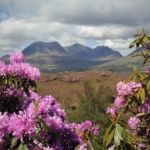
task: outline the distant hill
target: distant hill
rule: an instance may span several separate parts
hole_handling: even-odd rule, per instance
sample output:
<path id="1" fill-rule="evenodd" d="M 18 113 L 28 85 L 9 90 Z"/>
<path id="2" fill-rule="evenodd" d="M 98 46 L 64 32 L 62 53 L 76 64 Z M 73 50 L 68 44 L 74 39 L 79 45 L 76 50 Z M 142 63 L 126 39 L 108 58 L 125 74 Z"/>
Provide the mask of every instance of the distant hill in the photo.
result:
<path id="1" fill-rule="evenodd" d="M 122 57 L 120 53 L 113 50 L 108 47 L 103 46 L 101 47 L 99 46 L 93 49 L 84 46 L 78 43 L 72 45 L 67 47 L 63 47 L 57 42 L 43 42 L 39 41 L 41 42 L 35 42 L 30 45 L 23 50 L 22 53 L 24 54 L 26 62 L 28 62 L 37 67 L 43 72 L 56 72 L 69 70 L 70 71 L 84 71 L 89 69 L 87 68 L 97 65 Z M 8 57 L 10 56 L 6 56 L 1 58 L 2 61 L 8 62 Z"/>
<path id="2" fill-rule="evenodd" d="M 126 56 L 112 61 L 110 62 L 106 62 L 105 64 L 101 64 L 96 66 L 93 66 L 89 69 L 95 70 L 95 69 L 99 70 L 103 70 L 102 69 L 111 71 L 121 73 L 126 73 L 133 72 L 133 66 L 136 66 L 138 70 L 143 70 L 143 63 L 142 65 L 143 61 L 143 57 L 141 56 L 136 56 L 137 54 L 141 54 L 141 50 L 146 50 L 141 47 L 136 49 L 133 52 Z M 147 65 L 144 66 L 145 67 L 147 67 Z"/>
<path id="3" fill-rule="evenodd" d="M 93 49 L 90 53 L 90 54 L 93 59 L 97 59 L 106 60 L 106 59 L 109 60 L 121 58 L 124 57 L 117 51 L 115 51 L 110 48 L 106 46 L 97 46 L 97 47 Z"/>
<path id="4" fill-rule="evenodd" d="M 69 56 L 77 58 L 85 59 L 94 60 L 112 60 L 117 59 L 122 57 L 122 56 L 119 52 L 115 51 L 110 48 L 106 46 L 97 46 L 96 48 L 92 49 L 88 47 L 86 47 L 80 44 L 77 43 L 70 46 L 66 47 L 64 47 L 64 48 Z"/>

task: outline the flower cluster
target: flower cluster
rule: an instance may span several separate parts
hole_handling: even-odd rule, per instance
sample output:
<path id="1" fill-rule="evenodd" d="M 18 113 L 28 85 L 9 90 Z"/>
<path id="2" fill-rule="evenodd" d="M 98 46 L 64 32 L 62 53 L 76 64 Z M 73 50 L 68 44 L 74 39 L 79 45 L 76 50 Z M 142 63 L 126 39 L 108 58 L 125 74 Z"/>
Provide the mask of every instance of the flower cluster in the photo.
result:
<path id="1" fill-rule="evenodd" d="M 127 96 L 134 94 L 134 92 L 136 92 L 141 86 L 142 88 L 142 84 L 140 83 L 138 83 L 131 81 L 130 82 L 125 84 L 125 83 L 120 81 L 117 85 L 116 89 L 117 88 L 118 95 L 116 99 L 115 100 L 115 105 L 117 108 L 121 108 L 127 104 L 128 103 Z"/>
<path id="2" fill-rule="evenodd" d="M 116 108 L 114 107 L 110 108 L 109 106 L 107 109 L 107 112 L 105 113 L 110 113 L 112 115 L 110 116 L 115 116 L 116 112 Z"/>
<path id="3" fill-rule="evenodd" d="M 57 150 L 63 149 L 62 150 L 68 149 L 73 150 L 79 143 L 79 137 L 74 130 L 65 123 L 65 119 L 66 115 L 64 110 L 60 109 L 60 104 L 56 102 L 56 100 L 51 96 L 46 96 L 43 98 L 39 96 L 35 93 L 32 91 L 30 91 L 30 97 L 27 97 L 26 93 L 22 94 L 22 96 L 25 100 L 21 103 L 19 108 L 24 110 L 18 112 L 19 114 L 15 113 L 7 115 L 6 113 L 0 116 L 1 125 L 0 132 L 1 130 L 0 139 L 0 144 L 3 145 L 4 141 L 4 136 L 5 136 L 9 133 L 11 133 L 14 137 L 23 141 L 24 138 L 27 137 L 30 139 L 36 139 L 38 144 L 36 146 L 40 149 L 46 149 L 45 144 L 44 146 L 43 141 L 47 143 L 49 148 L 54 148 Z M 94 127 L 92 130 L 94 131 Z"/>
<path id="4" fill-rule="evenodd" d="M 24 60 L 23 54 L 21 53 L 13 53 L 10 57 L 11 63 L 9 64 L 8 65 L 1 61 L 0 62 L 0 76 L 12 75 L 11 76 L 17 75 L 23 78 L 25 78 L 33 80 L 39 80 L 40 78 L 40 72 L 38 68 L 34 67 L 32 67 L 29 63 L 25 63 Z"/>
<path id="5" fill-rule="evenodd" d="M 92 135 L 97 136 L 99 133 L 99 127 L 97 126 L 93 126 L 92 122 L 88 120 L 86 120 L 86 121 L 80 124 L 76 124 L 76 123 L 69 124 L 69 127 L 73 129 L 78 133 L 80 141 L 80 146 L 78 150 L 86 150 L 87 148 L 87 143 L 91 148 L 93 150 L 93 148 L 89 140 L 88 139 L 89 136 Z"/>
<path id="6" fill-rule="evenodd" d="M 22 53 L 20 52 L 15 52 L 11 54 L 9 59 L 12 64 L 16 63 L 20 63 L 24 62 L 24 57 Z"/>
<path id="7" fill-rule="evenodd" d="M 40 96 L 36 93 L 29 89 L 28 89 L 27 93 L 23 88 L 24 87 L 19 87 L 21 82 L 25 81 L 26 87 L 25 88 L 29 87 L 30 80 L 39 80 L 40 76 L 40 71 L 36 68 L 33 67 L 29 64 L 24 62 L 24 58 L 22 53 L 13 53 L 10 57 L 10 64 L 6 64 L 0 60 L 0 80 L 3 84 L 3 80 L 6 76 L 6 79 L 11 78 L 9 85 L 8 83 L 0 94 L 0 101 L 2 105 L 0 107 L 0 111 L 3 113 L 0 113 L 0 149 L 5 149 L 10 146 L 14 149 L 16 145 L 7 145 L 8 140 L 13 141 L 13 139 L 16 139 L 27 144 L 28 149 L 47 150 L 74 150 L 76 146 L 81 142 L 81 136 L 77 134 L 73 127 L 66 123 L 65 118 L 66 120 L 66 115 L 65 111 L 60 108 L 60 104 L 56 102 L 56 100 L 50 95 L 43 97 Z M 87 121 L 85 124 L 85 128 L 83 124 L 80 125 L 79 130 L 80 132 L 84 130 L 89 130 L 96 135 L 99 133 L 97 127 L 93 127 L 91 122 Z M 17 77 L 15 76 L 28 80 L 18 80 L 16 83 L 12 81 L 12 77 Z M 10 112 L 9 109 L 15 106 Z M 8 110 L 3 108 L 8 107 Z M 14 84 L 19 84 L 19 86 Z"/>
<path id="8" fill-rule="evenodd" d="M 130 117 L 129 121 L 128 119 L 128 124 L 132 129 L 136 129 L 140 123 L 140 119 L 138 117 L 134 116 L 132 117 Z"/>
<path id="9" fill-rule="evenodd" d="M 117 85 L 117 89 L 118 95 L 123 96 L 134 94 L 134 92 L 138 90 L 142 85 L 141 83 L 138 83 L 131 81 L 125 84 L 124 82 L 120 81 Z"/>
<path id="10" fill-rule="evenodd" d="M 146 73 L 150 74 L 150 66 L 146 68 Z"/>
<path id="11" fill-rule="evenodd" d="M 138 111 L 146 114 L 146 113 L 150 112 L 150 97 L 147 97 L 145 103 L 141 105 L 138 107 Z"/>
<path id="12" fill-rule="evenodd" d="M 4 138 L 3 140 L 4 136 L 5 136 L 9 133 L 8 130 L 9 118 L 7 114 L 7 113 L 2 114 L 0 111 L 0 148 L 4 143 Z"/>

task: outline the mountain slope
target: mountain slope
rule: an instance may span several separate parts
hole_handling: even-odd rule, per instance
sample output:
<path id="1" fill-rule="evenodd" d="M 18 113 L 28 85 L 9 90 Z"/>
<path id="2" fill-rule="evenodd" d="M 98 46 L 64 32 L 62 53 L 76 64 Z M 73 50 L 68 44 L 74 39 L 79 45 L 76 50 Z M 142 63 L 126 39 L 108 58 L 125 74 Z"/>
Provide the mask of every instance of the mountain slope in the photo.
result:
<path id="1" fill-rule="evenodd" d="M 96 59 L 105 60 L 110 60 L 117 59 L 123 57 L 119 52 L 115 51 L 110 48 L 106 46 L 96 46 L 98 47 L 94 48 L 90 54 L 92 58 Z"/>
<path id="2" fill-rule="evenodd" d="M 142 70 L 143 68 L 143 63 L 142 65 L 143 59 L 143 57 L 141 56 L 136 56 L 137 54 L 141 54 L 141 50 L 145 50 L 144 49 L 140 47 L 140 48 L 137 49 L 133 51 L 133 52 L 126 56 L 112 61 L 110 62 L 104 63 L 106 64 L 101 64 L 97 66 L 91 67 L 91 69 L 95 69 L 102 70 L 100 69 L 109 70 L 115 72 L 122 73 L 120 72 L 124 73 L 129 72 L 133 72 L 133 66 L 135 66 L 139 69 L 137 70 Z M 145 68 L 147 66 L 146 64 Z"/>

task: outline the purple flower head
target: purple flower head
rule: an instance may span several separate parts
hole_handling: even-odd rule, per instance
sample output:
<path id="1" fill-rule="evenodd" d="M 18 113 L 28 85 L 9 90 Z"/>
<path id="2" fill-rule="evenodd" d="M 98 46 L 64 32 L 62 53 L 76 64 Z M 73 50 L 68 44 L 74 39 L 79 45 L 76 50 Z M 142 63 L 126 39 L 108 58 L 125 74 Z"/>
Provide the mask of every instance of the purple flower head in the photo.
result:
<path id="1" fill-rule="evenodd" d="M 33 80 L 39 80 L 40 78 L 40 70 L 37 68 L 31 66 L 30 64 L 26 63 L 20 63 L 19 66 L 19 70 L 18 68 L 17 74 L 24 78 L 27 78 Z"/>
<path id="2" fill-rule="evenodd" d="M 120 96 L 124 96 L 134 94 L 132 93 L 136 91 L 142 86 L 141 83 L 138 84 L 132 81 L 128 83 L 125 83 L 120 81 L 117 85 L 117 89 L 118 93 Z"/>
<path id="3" fill-rule="evenodd" d="M 92 129 L 94 135 L 98 135 L 99 133 L 99 127 L 97 126 L 93 126 Z"/>
<path id="4" fill-rule="evenodd" d="M 147 97 L 145 103 L 139 106 L 138 109 L 139 112 L 146 113 L 150 112 L 150 97 Z"/>
<path id="5" fill-rule="evenodd" d="M 119 95 L 122 96 L 132 94 L 132 90 L 128 85 L 123 82 L 119 82 L 117 85 L 117 90 Z"/>
<path id="6" fill-rule="evenodd" d="M 9 59 L 12 64 L 16 63 L 20 63 L 24 62 L 24 57 L 22 53 L 20 52 L 15 52 L 11 54 Z"/>
<path id="7" fill-rule="evenodd" d="M 107 112 L 105 113 L 109 113 L 113 116 L 115 116 L 116 110 L 116 108 L 114 107 L 110 108 L 109 106 L 107 109 Z"/>
<path id="8" fill-rule="evenodd" d="M 117 108 L 121 108 L 127 104 L 128 100 L 126 98 L 122 97 L 117 97 L 115 100 L 115 105 Z"/>
<path id="9" fill-rule="evenodd" d="M 14 114 L 16 113 L 12 114 L 12 116 L 10 118 L 9 127 L 9 131 L 13 133 L 11 134 L 16 137 L 21 140 L 22 140 L 23 135 L 26 134 L 24 135 L 28 134 L 30 137 L 34 137 L 35 133 L 36 135 L 37 130 L 35 121 L 34 114 L 30 112 L 27 110 L 23 112 L 21 111 L 20 110 L 19 114 Z"/>
<path id="10" fill-rule="evenodd" d="M 134 117 L 130 117 L 129 121 L 128 119 L 128 124 L 132 129 L 136 129 L 137 127 L 140 123 L 140 119 L 135 116 Z"/>
<path id="11" fill-rule="evenodd" d="M 144 144 L 140 142 L 138 144 L 137 142 L 138 148 L 139 146 L 141 150 L 145 150 L 146 148 L 145 144 Z"/>
<path id="12" fill-rule="evenodd" d="M 150 74 L 150 66 L 146 68 L 146 73 Z"/>
<path id="13" fill-rule="evenodd" d="M 1 111 L 0 114 L 0 147 L 4 144 L 4 140 L 3 137 L 9 133 L 8 129 L 9 125 L 8 127 L 9 120 L 9 118 L 7 114 L 8 113 L 1 114 Z"/>

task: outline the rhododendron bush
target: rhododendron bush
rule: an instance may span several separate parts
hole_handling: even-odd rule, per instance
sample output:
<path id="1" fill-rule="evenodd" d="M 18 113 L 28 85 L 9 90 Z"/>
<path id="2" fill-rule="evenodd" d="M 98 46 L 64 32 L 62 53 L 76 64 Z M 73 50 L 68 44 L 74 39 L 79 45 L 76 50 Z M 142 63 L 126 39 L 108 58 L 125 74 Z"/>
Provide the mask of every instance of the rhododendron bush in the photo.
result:
<path id="1" fill-rule="evenodd" d="M 137 71 L 136 67 L 134 67 L 134 71 L 130 78 L 123 82 L 121 81 L 116 85 L 117 95 L 114 101 L 114 106 L 107 109 L 106 113 L 109 113 L 111 117 L 111 124 L 109 125 L 103 138 L 103 145 L 99 145 L 101 139 L 97 142 L 96 136 L 99 134 L 98 126 L 94 126 L 90 120 L 84 122 L 79 124 L 75 123 L 68 124 L 66 121 L 66 112 L 60 108 L 60 104 L 51 95 L 47 95 L 44 97 L 39 96 L 36 92 L 36 83 L 40 78 L 40 70 L 25 62 L 23 54 L 19 52 L 10 54 L 10 64 L 6 64 L 0 60 L 0 150 L 15 150 L 19 149 L 40 150 L 76 150 L 74 149 L 83 150 L 128 150 L 150 150 L 150 67 L 148 67 L 143 71 Z M 130 48 L 136 45 L 137 49 L 140 45 L 144 48 L 138 56 L 143 56 L 143 65 L 150 62 L 150 37 L 143 28 L 143 35 L 138 31 L 136 35 L 137 39 L 131 43 Z M 125 119 L 123 115 L 128 113 L 129 118 Z"/>
<path id="2" fill-rule="evenodd" d="M 123 82 L 121 80 L 117 85 L 116 87 L 118 95 L 115 100 L 114 103 L 114 107 L 108 107 L 107 112 L 108 113 L 110 113 L 111 117 L 111 124 L 107 129 L 103 139 L 104 144 L 108 149 L 109 150 L 136 150 L 149 150 L 150 148 L 150 67 L 148 67 L 143 71 L 137 71 L 137 67 L 134 67 L 134 71 L 130 78 Z M 149 45 L 150 41 L 150 37 L 145 31 L 143 27 L 143 34 L 141 34 L 137 29 L 137 34 L 134 35 L 138 38 L 133 42 L 131 43 L 129 47 L 131 48 L 136 45 L 137 49 L 140 45 L 144 48 L 143 49 L 140 54 L 136 55 L 139 56 L 143 56 L 143 65 L 150 62 L 149 60 L 150 58 L 150 47 Z M 120 115 L 122 111 L 123 112 L 122 116 L 123 115 L 127 113 L 131 115 L 130 116 L 127 121 L 123 119 L 124 118 Z"/>
<path id="3" fill-rule="evenodd" d="M 93 150 L 95 145 L 90 144 L 94 141 L 93 137 L 99 133 L 97 126 L 93 126 L 91 121 L 86 121 L 80 124 L 73 123 L 68 125 L 65 120 L 66 115 L 65 111 L 60 108 L 60 104 L 50 95 L 47 95 L 44 97 L 39 96 L 36 92 L 36 83 L 40 78 L 40 71 L 36 68 L 25 62 L 24 61 L 24 57 L 22 53 L 18 52 L 11 54 L 10 59 L 10 64 L 6 64 L 0 60 L 0 150 L 10 150 L 23 149 L 21 148 L 32 150 L 74 150 L 78 145 L 78 149 L 83 150 L 89 148 Z"/>

